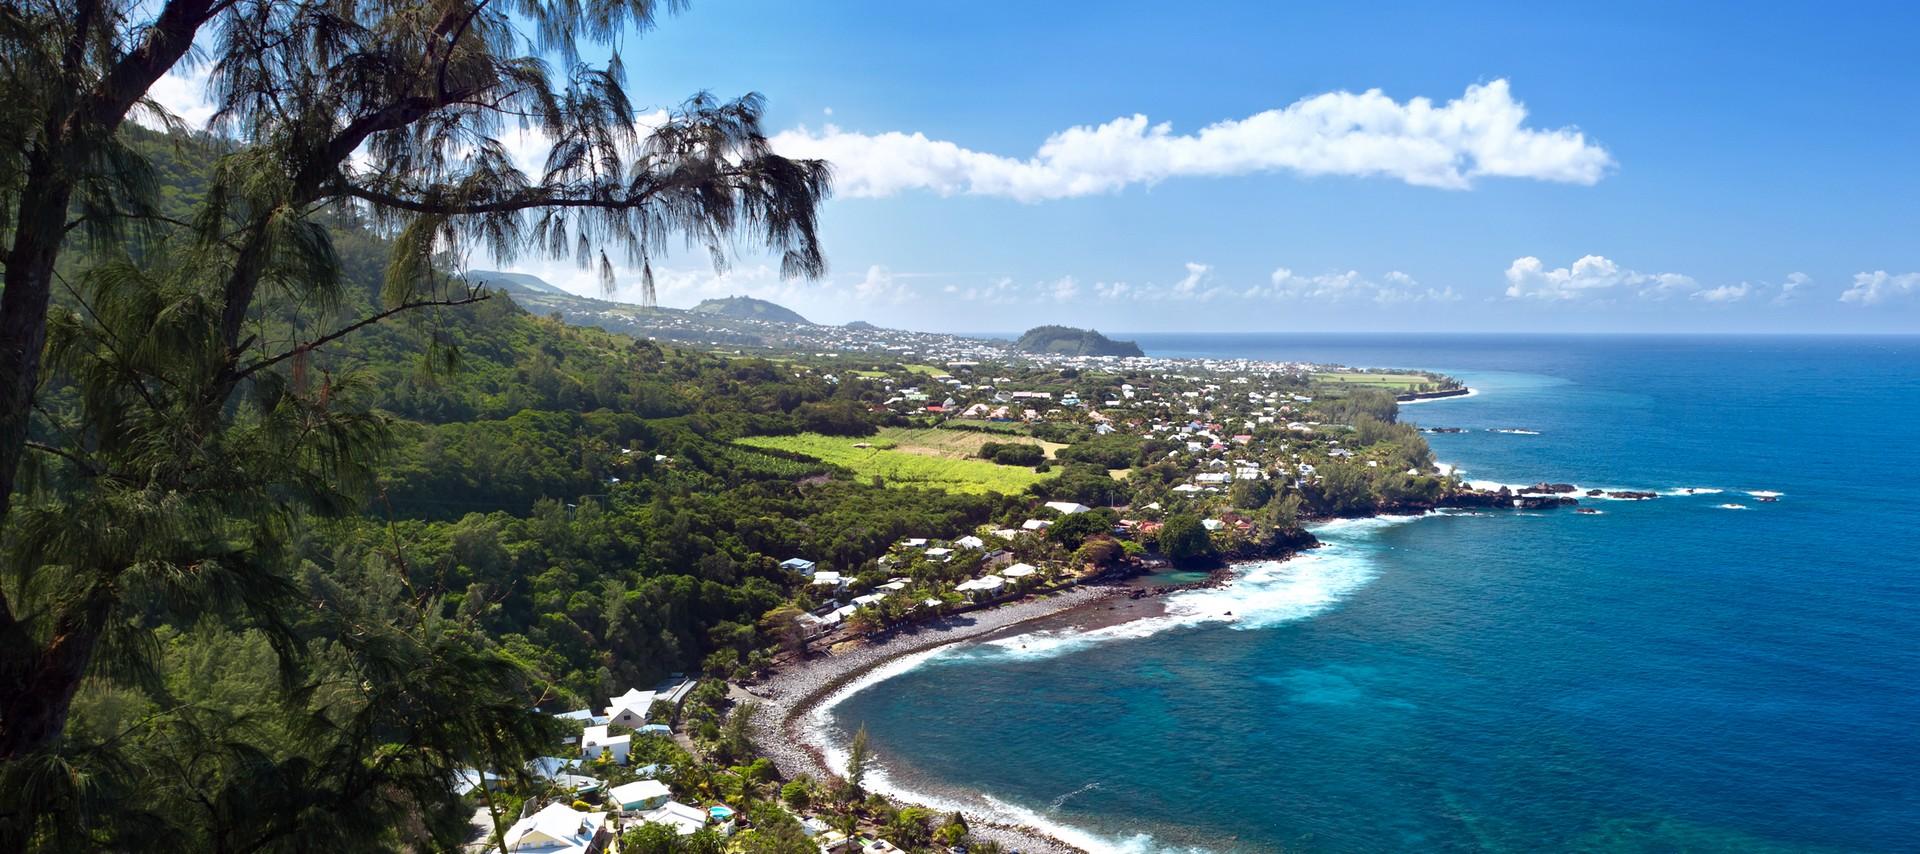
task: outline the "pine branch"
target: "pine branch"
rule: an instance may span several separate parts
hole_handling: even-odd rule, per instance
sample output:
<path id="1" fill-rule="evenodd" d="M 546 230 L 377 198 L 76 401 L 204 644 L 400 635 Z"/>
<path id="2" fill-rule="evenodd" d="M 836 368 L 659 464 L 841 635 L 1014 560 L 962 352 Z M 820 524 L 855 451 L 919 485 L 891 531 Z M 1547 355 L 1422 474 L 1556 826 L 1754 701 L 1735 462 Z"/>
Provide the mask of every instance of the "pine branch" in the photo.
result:
<path id="1" fill-rule="evenodd" d="M 365 327 L 410 310 L 429 307 L 453 307 L 480 302 L 491 297 L 486 292 L 482 291 L 458 298 L 425 300 L 407 302 L 362 318 L 350 324 L 318 337 L 311 341 L 254 363 L 234 373 L 231 378 L 236 383 L 260 371 L 287 360 L 301 352 L 316 349 Z"/>

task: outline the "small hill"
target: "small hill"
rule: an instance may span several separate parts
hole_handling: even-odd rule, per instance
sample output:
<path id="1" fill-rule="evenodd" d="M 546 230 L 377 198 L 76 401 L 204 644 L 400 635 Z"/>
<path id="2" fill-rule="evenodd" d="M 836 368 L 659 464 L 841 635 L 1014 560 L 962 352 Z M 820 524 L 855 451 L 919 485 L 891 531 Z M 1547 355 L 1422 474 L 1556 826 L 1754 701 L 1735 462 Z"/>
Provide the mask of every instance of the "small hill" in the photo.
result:
<path id="1" fill-rule="evenodd" d="M 1136 357 L 1145 355 L 1135 342 L 1111 340 L 1097 331 L 1054 325 L 1047 325 L 1028 330 L 1015 342 L 1014 347 L 1021 352 L 1063 355 Z"/>
<path id="2" fill-rule="evenodd" d="M 491 288 L 503 289 L 513 292 L 565 295 L 571 293 L 536 276 L 529 274 L 487 270 L 471 270 L 464 275 L 469 281 Z"/>
<path id="3" fill-rule="evenodd" d="M 811 325 L 810 321 L 793 311 L 771 302 L 744 296 L 733 296 L 725 298 L 704 300 L 690 310 L 694 313 L 745 320 L 762 320 Z"/>
<path id="4" fill-rule="evenodd" d="M 874 325 L 865 321 L 857 320 L 844 324 L 844 328 L 851 330 L 866 331 L 871 331 L 879 329 Z"/>

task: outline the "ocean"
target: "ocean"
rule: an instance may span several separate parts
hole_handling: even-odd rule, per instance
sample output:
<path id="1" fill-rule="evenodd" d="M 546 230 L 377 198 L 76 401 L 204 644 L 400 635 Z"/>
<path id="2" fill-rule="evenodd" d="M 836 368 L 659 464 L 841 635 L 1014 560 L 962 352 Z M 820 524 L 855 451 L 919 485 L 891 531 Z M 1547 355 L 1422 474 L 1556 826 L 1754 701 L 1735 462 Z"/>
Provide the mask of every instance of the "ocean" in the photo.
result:
<path id="1" fill-rule="evenodd" d="M 821 713 L 839 737 L 864 724 L 881 763 L 880 787 L 988 807 L 1096 849 L 1150 851 L 1920 851 L 1920 517 L 1914 488 L 1920 453 L 1920 337 L 1145 335 L 1138 340 L 1151 355 L 1289 359 L 1448 371 L 1479 393 L 1402 407 L 1402 420 L 1466 432 L 1429 436 L 1438 458 L 1475 480 L 1661 490 L 1659 500 L 1583 502 L 1605 512 L 1457 513 L 1330 524 L 1317 531 L 1331 545 L 1294 561 L 1249 565 L 1235 586 L 1169 596 L 1168 616 L 1089 632 L 1051 631 L 953 648 L 901 662 Z"/>

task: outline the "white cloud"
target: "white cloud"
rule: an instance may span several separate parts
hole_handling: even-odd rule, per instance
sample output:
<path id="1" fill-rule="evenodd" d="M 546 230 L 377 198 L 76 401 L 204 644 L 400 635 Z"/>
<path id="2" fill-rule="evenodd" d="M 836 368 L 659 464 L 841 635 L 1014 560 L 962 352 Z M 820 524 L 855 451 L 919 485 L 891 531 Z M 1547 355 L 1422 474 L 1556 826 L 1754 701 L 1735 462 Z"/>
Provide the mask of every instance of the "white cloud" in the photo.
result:
<path id="1" fill-rule="evenodd" d="M 1883 270 L 1856 273 L 1853 278 L 1853 285 L 1840 295 L 1840 301 L 1866 306 L 1878 304 L 1910 296 L 1920 291 L 1920 273 L 1891 274 Z"/>
<path id="2" fill-rule="evenodd" d="M 886 301 L 897 302 L 905 297 L 904 287 L 896 283 L 894 275 L 887 267 L 880 265 L 872 265 L 868 269 L 863 279 L 852 287 L 852 294 L 861 302 Z"/>
<path id="3" fill-rule="evenodd" d="M 217 110 L 208 90 L 209 68 L 203 64 L 198 67 L 184 70 L 177 66 L 160 77 L 148 91 L 148 98 L 192 128 L 203 129 Z M 143 110 L 136 110 L 132 116 L 137 123 L 155 129 L 164 127 L 158 118 Z"/>
<path id="4" fill-rule="evenodd" d="M 1747 298 L 1754 289 L 1750 284 L 1743 282 L 1736 285 L 1724 285 L 1708 289 L 1698 290 L 1689 295 L 1691 299 L 1714 303 L 1729 303 L 1741 301 Z"/>
<path id="5" fill-rule="evenodd" d="M 1701 290 L 1701 286 L 1693 277 L 1678 273 L 1645 273 L 1622 267 L 1616 262 L 1603 256 L 1587 254 L 1568 267 L 1548 268 L 1538 257 L 1528 256 L 1514 260 L 1505 273 L 1508 284 L 1505 294 L 1510 298 L 1561 301 L 1608 297 L 1619 291 L 1628 291 L 1644 299 L 1661 300 L 1680 295 L 1692 295 Z"/>
<path id="6" fill-rule="evenodd" d="M 1802 272 L 1794 272 L 1787 275 L 1784 282 L 1780 286 L 1779 291 L 1772 301 L 1773 305 L 1783 305 L 1791 303 L 1797 300 L 1800 289 L 1810 284 L 1812 280 L 1808 275 Z"/>
<path id="7" fill-rule="evenodd" d="M 1552 302 L 1608 299 L 1619 294 L 1657 301 L 1678 297 L 1705 303 L 1728 304 L 1773 292 L 1772 305 L 1785 305 L 1797 300 L 1799 293 L 1813 282 L 1809 276 L 1799 272 L 1789 273 L 1779 286 L 1744 282 L 1707 287 L 1690 275 L 1670 272 L 1648 273 L 1626 268 L 1605 256 L 1586 255 L 1567 267 L 1548 269 L 1540 259 L 1530 256 L 1515 259 L 1505 273 L 1508 284 L 1505 295 L 1514 299 L 1534 299 Z M 1857 275 L 1855 290 L 1872 289 L 1871 278 L 1886 273 Z M 1877 301 L 1885 295 L 1864 293 L 1847 301 Z M 1919 283 L 1920 274 L 1910 274 Z M 1896 276 L 1892 286 L 1900 287 Z"/>
<path id="8" fill-rule="evenodd" d="M 1385 305 L 1421 302 L 1451 302 L 1461 298 L 1449 287 L 1441 289 L 1422 288 L 1417 280 L 1404 272 L 1392 271 L 1383 276 L 1381 281 L 1375 281 L 1354 270 L 1342 272 L 1303 276 L 1285 267 L 1275 268 L 1269 277 L 1270 287 L 1249 289 L 1245 295 L 1255 298 L 1264 297 L 1325 302 L 1369 301 Z"/>
<path id="9" fill-rule="evenodd" d="M 1075 277 L 1068 275 L 1058 279 L 1049 286 L 1048 290 L 1055 301 L 1062 302 L 1069 302 L 1080 294 L 1080 287 Z"/>
<path id="10" fill-rule="evenodd" d="M 1152 184 L 1174 177 L 1225 176 L 1282 170 L 1308 175 L 1385 176 L 1422 186 L 1465 190 L 1479 177 L 1510 177 L 1592 185 L 1614 164 L 1610 155 L 1575 128 L 1542 130 L 1525 127 L 1526 107 L 1512 98 L 1507 80 L 1468 87 L 1463 96 L 1437 106 L 1427 97 L 1398 102 L 1378 90 L 1324 93 L 1242 119 L 1221 121 L 1186 135 L 1175 134 L 1168 123 L 1151 124 L 1145 114 L 1119 118 L 1097 126 L 1076 126 L 1049 136 L 1027 160 L 974 150 L 916 132 L 859 133 L 828 125 L 817 132 L 802 126 L 773 136 L 775 149 L 789 156 L 827 159 L 835 164 L 839 191 L 850 196 L 881 197 L 918 189 L 940 193 L 1000 196 L 1028 202 L 1113 192 L 1134 184 Z"/>
<path id="11" fill-rule="evenodd" d="M 1172 293 L 1175 298 L 1208 300 L 1216 293 L 1217 289 L 1207 288 L 1203 290 L 1202 286 L 1208 284 L 1212 277 L 1212 265 L 1195 262 L 1186 262 L 1185 267 L 1187 275 L 1173 286 Z"/>
<path id="12" fill-rule="evenodd" d="M 1570 267 L 1547 269 L 1539 257 L 1527 256 L 1515 260 L 1504 274 L 1509 284 L 1505 294 L 1511 298 L 1532 298 L 1548 300 L 1571 300 L 1593 293 L 1609 291 L 1633 274 L 1629 271 L 1623 272 L 1616 263 L 1602 256 L 1589 255 L 1581 258 Z"/>

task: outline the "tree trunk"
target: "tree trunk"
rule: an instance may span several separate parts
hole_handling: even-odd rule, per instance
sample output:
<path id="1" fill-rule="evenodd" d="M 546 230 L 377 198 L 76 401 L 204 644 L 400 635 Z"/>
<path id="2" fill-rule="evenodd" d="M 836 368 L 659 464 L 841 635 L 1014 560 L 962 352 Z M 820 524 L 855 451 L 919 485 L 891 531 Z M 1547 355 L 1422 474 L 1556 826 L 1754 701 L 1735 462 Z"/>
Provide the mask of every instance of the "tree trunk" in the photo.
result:
<path id="1" fill-rule="evenodd" d="M 13 244 L 6 257 L 5 290 L 0 293 L 0 523 L 6 519 L 28 435 L 29 417 L 47 331 L 46 323 L 54 265 L 64 237 L 64 218 L 72 193 L 71 180 L 60 174 L 54 156 L 42 150 L 30 155 L 24 191 L 20 198 Z"/>
<path id="2" fill-rule="evenodd" d="M 113 609 L 113 597 L 97 587 L 56 619 L 52 636 L 44 646 L 29 641 L 0 650 L 0 762 L 18 759 L 48 748 L 62 736 L 73 699 L 85 675 Z"/>

